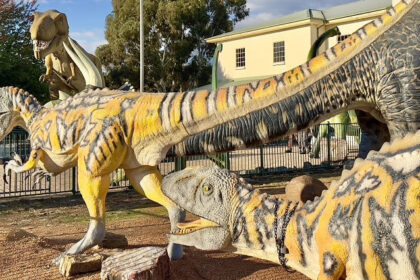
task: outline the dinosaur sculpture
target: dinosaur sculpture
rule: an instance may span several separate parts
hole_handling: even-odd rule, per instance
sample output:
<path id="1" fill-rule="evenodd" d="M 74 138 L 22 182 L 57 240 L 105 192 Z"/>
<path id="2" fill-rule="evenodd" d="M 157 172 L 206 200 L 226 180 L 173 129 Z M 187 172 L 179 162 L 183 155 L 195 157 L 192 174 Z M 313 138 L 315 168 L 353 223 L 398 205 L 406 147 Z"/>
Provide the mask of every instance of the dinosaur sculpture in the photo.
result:
<path id="1" fill-rule="evenodd" d="M 319 197 L 305 203 L 288 201 L 261 193 L 236 175 L 218 167 L 196 169 L 192 168 L 170 174 L 163 179 L 162 191 L 180 207 L 202 218 L 192 222 L 178 224 L 179 230 L 172 231 L 169 237 L 170 241 L 207 250 L 226 250 L 287 265 L 313 279 L 420 279 L 420 131 L 390 143 L 384 144 L 379 152 L 371 151 L 366 160 L 358 159 L 352 170 L 343 172 L 339 182 L 335 182 Z"/>
<path id="2" fill-rule="evenodd" d="M 59 90 L 72 95 L 83 90 L 88 85 L 96 87 L 104 87 L 104 79 L 101 68 L 101 63 L 97 57 L 88 53 L 76 42 L 69 37 L 69 28 L 66 15 L 55 10 L 50 10 L 42 13 L 34 12 L 34 21 L 30 28 L 31 37 L 33 41 L 34 56 L 38 59 L 45 59 L 46 73 L 40 76 L 40 80 L 44 82 L 48 82 L 50 87 L 50 98 L 54 100 L 58 99 Z"/>
<path id="3" fill-rule="evenodd" d="M 209 131 L 203 131 L 186 139 L 177 145 L 174 154 L 179 155 L 191 155 L 223 151 L 256 146 L 314 125 L 342 112 L 357 108 L 357 117 L 362 131 L 372 136 L 368 150 L 378 150 L 383 143 L 395 137 L 404 135 L 408 132 L 413 132 L 420 128 L 420 112 L 417 107 L 420 100 L 420 57 L 419 26 L 420 8 L 417 0 L 407 1 L 403 0 L 381 17 L 366 25 L 354 33 L 345 40 L 309 61 L 291 70 L 267 80 L 257 81 L 248 85 L 244 90 L 244 85 L 234 86 L 218 92 L 217 98 L 234 102 L 236 93 L 246 90 L 247 94 L 255 91 L 264 94 L 269 91 L 273 92 L 272 99 L 263 99 L 267 107 L 261 110 L 255 109 L 248 115 L 217 125 Z"/>
<path id="4" fill-rule="evenodd" d="M 6 171 L 24 172 L 39 167 L 52 174 L 57 174 L 73 166 L 78 166 L 78 184 L 91 218 L 86 235 L 64 253 L 78 254 L 102 241 L 105 233 L 105 200 L 110 181 L 110 173 L 118 167 L 124 168 L 127 177 L 136 190 L 164 206 L 168 209 L 172 230 L 176 229 L 176 223 L 182 220 L 182 213 L 161 191 L 161 175 L 156 167 L 174 145 L 195 134 L 200 135 L 189 145 L 191 138 L 177 146 L 179 152 L 187 154 L 191 152 L 203 154 L 222 149 L 236 149 L 263 142 L 323 120 L 338 112 L 354 108 L 366 110 L 380 119 L 382 113 L 393 135 L 403 134 L 416 128 L 420 112 L 411 107 L 416 99 L 420 97 L 417 76 L 420 70 L 418 34 L 415 29 L 420 13 L 420 5 L 413 0 L 401 3 L 373 22 L 368 24 L 341 43 L 305 64 L 280 75 L 253 83 L 212 91 L 204 90 L 181 93 L 157 93 L 153 94 L 116 91 L 106 89 L 86 90 L 64 101 L 50 109 L 42 108 L 35 98 L 21 90 L 10 87 L 0 88 L 0 141 L 15 126 L 21 126 L 29 131 L 32 151 L 29 160 L 24 164 L 18 159 L 11 160 L 6 166 Z M 170 244 L 168 251 L 172 258 L 180 257 L 182 252 L 180 247 Z M 366 68 L 365 59 L 372 64 L 388 68 Z M 396 116 L 400 116 L 399 106 L 406 108 L 401 123 Z M 396 68 L 400 69 L 391 75 L 387 71 Z M 305 106 L 310 106 L 311 111 L 305 111 Z M 401 86 L 394 93 L 396 84 Z M 398 104 L 394 105 L 394 98 L 398 99 Z M 210 132 L 203 132 L 214 127 Z"/>

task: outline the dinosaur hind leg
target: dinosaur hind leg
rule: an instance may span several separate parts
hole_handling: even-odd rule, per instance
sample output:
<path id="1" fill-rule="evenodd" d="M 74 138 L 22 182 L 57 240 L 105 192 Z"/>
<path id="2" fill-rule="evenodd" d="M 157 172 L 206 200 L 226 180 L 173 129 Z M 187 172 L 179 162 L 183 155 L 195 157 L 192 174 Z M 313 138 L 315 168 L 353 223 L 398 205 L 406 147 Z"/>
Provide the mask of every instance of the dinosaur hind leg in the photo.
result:
<path id="1" fill-rule="evenodd" d="M 108 174 L 103 176 L 93 177 L 87 174 L 81 169 L 79 169 L 78 177 L 79 187 L 80 191 L 88 209 L 90 217 L 90 221 L 88 230 L 84 237 L 56 259 L 52 262 L 59 265 L 63 256 L 67 254 L 79 254 L 92 247 L 101 243 L 105 236 L 105 202 L 110 183 L 110 175 Z"/>
<path id="2" fill-rule="evenodd" d="M 156 167 L 147 166 L 134 169 L 126 169 L 125 171 L 128 178 L 133 186 L 139 193 L 144 195 L 151 200 L 156 202 L 165 207 L 168 211 L 169 217 L 171 224 L 171 230 L 177 229 L 177 223 L 184 221 L 185 217 L 185 212 L 181 211 L 173 202 L 162 193 L 161 187 L 162 177 Z M 181 245 L 177 244 L 169 243 L 168 248 L 168 254 L 171 259 L 174 260 L 181 258 L 183 253 Z"/>

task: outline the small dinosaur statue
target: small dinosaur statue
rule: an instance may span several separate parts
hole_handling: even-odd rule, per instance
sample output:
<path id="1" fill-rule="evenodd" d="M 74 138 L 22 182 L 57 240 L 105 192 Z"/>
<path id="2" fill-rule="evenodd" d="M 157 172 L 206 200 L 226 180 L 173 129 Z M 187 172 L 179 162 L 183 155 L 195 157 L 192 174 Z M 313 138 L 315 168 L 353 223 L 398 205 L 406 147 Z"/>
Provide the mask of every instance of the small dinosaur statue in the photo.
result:
<path id="1" fill-rule="evenodd" d="M 404 134 L 420 125 L 420 112 L 412 108 L 414 101 L 420 98 L 417 76 L 420 70 L 420 54 L 417 30 L 413 29 L 420 15 L 420 6 L 416 0 L 402 2 L 378 19 L 366 25 L 341 43 L 310 61 L 287 72 L 264 80 L 212 91 L 204 90 L 174 93 L 141 93 L 104 89 L 86 90 L 64 101 L 50 109 L 42 107 L 37 100 L 26 92 L 12 87 L 0 87 L 0 141 L 16 126 L 21 126 L 29 132 L 31 144 L 31 153 L 28 161 L 24 164 L 18 158 L 10 161 L 6 166 L 6 171 L 24 172 L 39 167 L 52 174 L 57 174 L 73 166 L 78 166 L 78 186 L 90 213 L 89 227 L 85 236 L 64 253 L 78 254 L 101 242 L 105 233 L 105 201 L 110 182 L 110 174 L 114 169 L 123 168 L 128 179 L 137 191 L 168 209 L 172 229 L 176 229 L 176 225 L 183 217 L 181 210 L 160 191 L 162 177 L 157 167 L 172 147 L 181 142 L 177 147 L 178 152 L 187 154 L 191 152 L 205 154 L 220 149 L 239 149 L 245 146 L 265 142 L 310 124 L 319 122 L 340 111 L 355 108 L 364 109 L 379 117 L 374 106 L 375 102 L 381 106 L 381 112 L 389 116 L 401 112 L 393 106 L 382 106 L 395 99 L 399 100 L 398 106 L 410 107 L 403 116 L 408 117 L 399 122 L 392 118 L 385 118 L 395 134 Z M 387 69 L 399 68 L 398 72 L 390 76 L 382 68 L 369 69 L 362 60 L 385 66 L 391 64 Z M 181 247 L 170 244 L 168 250 L 170 257 L 175 259 L 182 255 Z M 302 102 L 312 110 L 300 118 L 305 111 Z M 398 80 L 400 87 L 395 93 L 393 87 Z M 334 86 L 330 81 L 342 81 Z M 199 138 L 190 139 L 197 133 Z M 55 45 L 55 39 L 48 45 Z M 378 84 L 382 90 L 376 91 Z"/>
<path id="2" fill-rule="evenodd" d="M 40 76 L 40 80 L 44 82 L 48 82 L 50 86 L 50 97 L 54 100 L 58 99 L 59 95 L 59 90 L 71 95 L 83 90 L 88 85 L 95 87 L 104 87 L 104 79 L 101 68 L 101 63 L 97 57 L 88 53 L 76 42 L 69 37 L 69 28 L 66 15 L 55 10 L 49 10 L 42 13 L 34 12 L 34 19 L 30 29 L 31 38 L 33 42 L 34 55 L 36 59 L 45 59 L 46 73 Z"/>
<path id="3" fill-rule="evenodd" d="M 235 174 L 217 167 L 211 168 L 189 168 L 166 176 L 163 181 L 162 190 L 179 207 L 202 218 L 188 223 L 178 223 L 179 230 L 172 231 L 169 237 L 170 241 L 199 248 L 205 250 L 225 250 L 268 260 L 291 267 L 313 279 L 420 279 L 420 130 L 415 134 L 410 134 L 389 144 L 385 143 L 379 152 L 371 151 L 366 160 L 358 159 L 352 170 L 345 170 L 338 182 L 332 182 L 330 187 L 322 193 L 321 197 L 305 203 L 289 201 L 261 193 Z"/>

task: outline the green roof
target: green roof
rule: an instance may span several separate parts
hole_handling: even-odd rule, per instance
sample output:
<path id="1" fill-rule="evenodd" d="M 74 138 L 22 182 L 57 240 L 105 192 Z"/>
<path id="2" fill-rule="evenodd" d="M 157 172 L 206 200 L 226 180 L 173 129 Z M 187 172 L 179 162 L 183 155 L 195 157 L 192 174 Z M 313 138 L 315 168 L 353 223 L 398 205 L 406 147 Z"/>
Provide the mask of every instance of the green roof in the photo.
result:
<path id="1" fill-rule="evenodd" d="M 216 39 L 238 34 L 240 34 L 267 28 L 284 25 L 309 19 L 317 19 L 330 21 L 331 20 L 372 12 L 385 9 L 392 5 L 392 0 L 363 0 L 361 1 L 353 2 L 329 8 L 324 10 L 310 9 L 302 10 L 286 16 L 260 24 L 251 26 L 215 36 L 207 39 Z"/>
<path id="2" fill-rule="evenodd" d="M 353 16 L 361 14 L 373 12 L 389 8 L 392 4 L 392 0 L 365 0 L 361 1 L 353 2 L 337 6 L 323 10 L 323 12 L 327 20 L 329 21 L 340 18 Z"/>

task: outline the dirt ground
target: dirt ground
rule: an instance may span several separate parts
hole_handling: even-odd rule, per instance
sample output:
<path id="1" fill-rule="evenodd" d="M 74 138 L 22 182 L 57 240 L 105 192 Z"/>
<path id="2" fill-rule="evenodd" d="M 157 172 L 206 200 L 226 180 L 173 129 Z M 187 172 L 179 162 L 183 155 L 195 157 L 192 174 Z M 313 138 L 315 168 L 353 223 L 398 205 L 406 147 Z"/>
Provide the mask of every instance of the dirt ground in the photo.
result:
<path id="1" fill-rule="evenodd" d="M 87 230 L 88 218 L 87 210 L 80 196 L 66 196 L 60 196 L 14 200 L 8 201 L 0 200 L 0 279 L 62 279 L 58 271 L 58 267 L 52 265 L 51 261 L 72 244 L 81 239 Z M 217 251 L 201 251 L 188 246 L 182 259 L 171 263 L 171 279 L 304 279 L 308 278 L 297 272 L 289 273 L 280 266 L 272 263 L 245 256 Z M 131 190 L 111 192 L 108 196 L 107 203 L 107 231 L 125 235 L 128 240 L 129 248 L 136 248 L 144 246 L 167 246 L 166 234 L 170 226 L 165 209 L 142 197 Z M 278 178 L 272 176 L 247 179 L 254 185 L 270 193 L 282 193 L 282 186 L 296 174 L 287 178 L 283 176 Z M 22 229 L 34 235 L 15 241 L 6 241 L 6 235 L 13 229 Z M 314 175 L 328 185 L 331 181 L 340 175 L 336 172 Z M 72 279 L 99 279 L 99 272 L 76 276 Z"/>

